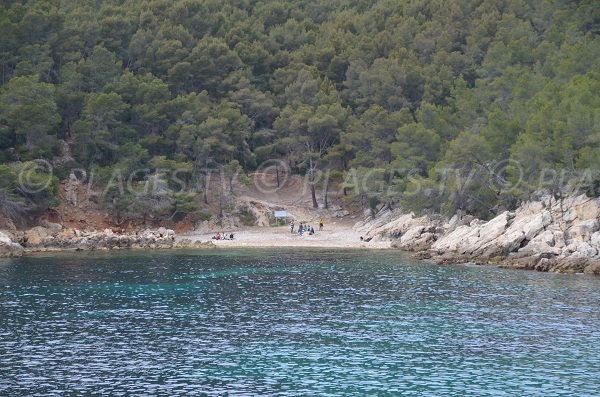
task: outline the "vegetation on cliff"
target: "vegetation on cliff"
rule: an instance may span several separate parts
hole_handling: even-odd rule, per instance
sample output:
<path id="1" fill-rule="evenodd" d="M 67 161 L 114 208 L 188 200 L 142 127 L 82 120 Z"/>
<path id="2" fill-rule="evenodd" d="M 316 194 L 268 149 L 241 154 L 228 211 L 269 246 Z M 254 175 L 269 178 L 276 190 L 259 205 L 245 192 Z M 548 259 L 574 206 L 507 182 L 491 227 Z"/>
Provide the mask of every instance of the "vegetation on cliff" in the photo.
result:
<path id="1" fill-rule="evenodd" d="M 154 197 L 106 188 L 99 204 L 111 209 L 138 215 L 168 207 L 175 215 L 193 211 L 206 200 L 210 170 L 233 176 L 240 169 L 251 171 L 270 158 L 284 159 L 291 169 L 323 187 L 323 169 L 336 181 L 367 180 L 344 191 L 351 198 L 360 197 L 366 202 L 400 203 L 407 208 L 452 213 L 459 209 L 487 219 L 499 207 L 513 207 L 541 186 L 556 191 L 558 182 L 580 180 L 580 170 L 597 169 L 600 161 L 600 8 L 595 0 L 360 0 L 318 1 L 192 0 L 4 1 L 0 14 L 0 163 L 0 200 L 5 216 L 51 204 L 56 188 L 56 179 L 42 195 L 18 185 L 19 170 L 35 159 L 51 162 L 56 178 L 66 178 L 73 168 L 82 168 L 110 186 L 117 170 L 139 192 L 152 177 L 173 194 Z M 594 172 L 577 186 L 594 194 L 599 177 Z M 34 180 L 43 170 L 27 174 Z"/>

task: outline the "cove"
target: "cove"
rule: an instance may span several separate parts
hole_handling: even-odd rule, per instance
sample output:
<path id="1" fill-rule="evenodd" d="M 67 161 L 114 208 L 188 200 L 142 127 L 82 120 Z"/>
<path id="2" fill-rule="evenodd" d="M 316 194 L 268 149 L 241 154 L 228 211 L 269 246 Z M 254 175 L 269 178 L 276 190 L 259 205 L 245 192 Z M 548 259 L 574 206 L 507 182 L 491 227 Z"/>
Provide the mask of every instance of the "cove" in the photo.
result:
<path id="1" fill-rule="evenodd" d="M 0 261 L 0 395 L 126 394 L 131 395 L 361 395 L 365 394 L 422 396 L 597 396 L 600 392 L 600 281 L 597 277 L 516 271 L 483 266 L 439 266 L 412 260 L 397 251 L 298 249 L 250 249 L 48 254 Z"/>

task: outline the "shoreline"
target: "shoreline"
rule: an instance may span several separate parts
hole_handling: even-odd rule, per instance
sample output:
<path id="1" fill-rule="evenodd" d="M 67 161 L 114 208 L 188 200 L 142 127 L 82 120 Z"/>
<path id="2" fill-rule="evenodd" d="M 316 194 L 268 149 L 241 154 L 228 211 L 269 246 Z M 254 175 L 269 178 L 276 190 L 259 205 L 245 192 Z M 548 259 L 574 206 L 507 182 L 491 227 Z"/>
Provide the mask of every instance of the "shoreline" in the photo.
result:
<path id="1" fill-rule="evenodd" d="M 47 253 L 108 252 L 118 250 L 166 250 L 191 249 L 265 248 L 295 248 L 350 249 L 393 249 L 391 241 L 364 242 L 359 240 L 361 235 L 346 226 L 336 225 L 314 235 L 299 235 L 290 233 L 288 226 L 274 227 L 256 227 L 231 231 L 235 236 L 234 240 L 213 240 L 212 234 L 191 232 L 177 235 L 173 230 L 162 228 L 155 230 L 147 230 L 133 234 L 117 234 L 108 229 L 101 231 L 84 232 L 77 230 L 56 228 L 54 232 L 42 227 L 35 227 L 19 234 L 18 239 L 0 232 L 0 258 L 12 258 Z"/>
<path id="2" fill-rule="evenodd" d="M 176 241 L 185 241 L 211 243 L 217 247 L 248 248 L 254 247 L 261 248 L 292 247 L 340 248 L 392 249 L 391 241 L 376 241 L 368 242 L 360 241 L 361 234 L 351 229 L 350 227 L 337 226 L 326 228 L 321 232 L 317 231 L 311 236 L 307 234 L 300 236 L 296 233 L 291 233 L 288 226 L 274 227 L 255 227 L 237 231 L 233 231 L 234 240 L 212 240 L 213 234 L 203 233 L 190 233 L 177 236 Z"/>
<path id="3" fill-rule="evenodd" d="M 177 238 L 188 242 L 177 242 L 170 246 L 163 246 L 149 247 L 135 246 L 101 247 L 88 249 L 80 248 L 45 247 L 41 248 L 25 248 L 20 256 L 0 256 L 0 261 L 29 257 L 43 256 L 45 254 L 71 254 L 75 255 L 92 253 L 99 254 L 105 254 L 115 251 L 133 253 L 143 251 L 180 251 L 193 250 L 226 252 L 227 249 L 247 249 L 268 250 L 280 248 L 287 250 L 297 248 L 341 250 L 361 250 L 394 251 L 402 254 L 413 260 L 441 266 L 487 266 L 499 269 L 536 271 L 548 273 L 578 275 L 599 276 L 598 272 L 573 271 L 573 263 L 563 263 L 562 271 L 541 269 L 526 265 L 527 262 L 517 261 L 511 258 L 498 258 L 494 260 L 458 255 L 452 251 L 433 255 L 431 250 L 413 250 L 399 248 L 392 240 L 375 242 L 375 244 L 367 243 L 343 244 L 332 244 L 324 242 L 301 240 L 291 243 L 270 244 L 231 240 L 207 241 L 197 240 L 190 243 L 189 236 L 181 236 Z M 586 258 L 580 258 L 588 264 L 600 263 Z"/>
<path id="4" fill-rule="evenodd" d="M 381 250 L 394 249 L 408 254 L 414 259 L 442 265 L 464 264 L 487 265 L 503 268 L 561 273 L 583 273 L 600 275 L 600 205 L 600 200 L 590 200 L 581 196 L 570 199 L 570 213 L 557 215 L 553 209 L 558 203 L 529 202 L 513 212 L 505 211 L 489 221 L 483 221 L 467 215 L 457 215 L 449 220 L 428 216 L 416 217 L 411 213 L 407 214 L 399 210 L 383 210 L 374 217 L 367 217 L 357 223 L 351 223 L 349 218 L 327 222 L 323 231 L 316 231 L 315 235 L 291 233 L 289 226 L 258 226 L 243 228 L 212 227 L 212 234 L 201 230 L 179 234 L 163 227 L 123 234 L 107 229 L 100 231 L 82 231 L 47 222 L 22 232 L 0 232 L 0 257 L 16 257 L 40 253 L 81 252 L 122 250 L 211 249 L 261 248 L 265 249 L 288 248 L 353 249 Z M 218 233 L 226 235 L 234 234 L 234 239 L 218 240 L 211 238 Z M 370 240 L 362 242 L 361 237 Z"/>
<path id="5" fill-rule="evenodd" d="M 99 254 L 108 254 L 112 252 L 129 252 L 133 253 L 140 252 L 151 252 L 158 251 L 162 252 L 179 251 L 194 251 L 227 252 L 228 249 L 236 250 L 240 249 L 257 250 L 263 251 L 280 249 L 285 250 L 291 250 L 295 248 L 300 248 L 312 250 L 353 251 L 389 251 L 401 253 L 415 260 L 430 263 L 436 263 L 430 261 L 413 258 L 410 252 L 391 247 L 386 248 L 380 247 L 358 246 L 319 246 L 315 245 L 309 246 L 297 246 L 285 245 L 271 246 L 249 245 L 215 245 L 206 247 L 194 246 L 176 246 L 168 248 L 155 248 L 151 249 L 139 247 L 104 248 L 89 250 L 67 249 L 50 249 L 26 251 L 22 256 L 16 257 L 0 257 L 0 262 L 7 260 L 40 256 L 45 254 L 56 255 L 66 254 L 70 255 Z M 466 263 L 456 263 L 459 265 Z M 473 262 L 472 265 L 478 265 Z"/>
<path id="6" fill-rule="evenodd" d="M 289 249 L 298 248 L 344 250 L 386 250 L 399 252 L 414 260 L 442 266 L 470 265 L 475 266 L 490 266 L 500 269 L 538 271 L 559 274 L 600 275 L 598 272 L 573 271 L 573 268 L 581 267 L 581 262 L 587 265 L 595 265 L 600 263 L 588 258 L 579 258 L 578 263 L 571 263 L 572 261 L 561 262 L 562 269 L 550 270 L 528 265 L 534 257 L 528 257 L 518 260 L 509 257 L 493 259 L 460 255 L 450 251 L 442 253 L 433 252 L 427 249 L 419 250 L 413 250 L 399 247 L 391 240 L 372 243 L 345 243 L 333 244 L 327 241 L 309 240 L 300 240 L 279 244 L 251 241 L 227 240 L 208 241 L 200 240 L 190 241 L 190 235 L 178 236 L 179 241 L 169 246 L 158 245 L 153 247 L 135 246 L 123 246 L 84 248 L 69 247 L 69 248 L 54 247 L 24 248 L 21 255 L 13 256 L 0 256 L 0 261 L 14 259 L 21 257 L 33 257 L 45 254 L 64 254 L 109 253 L 114 251 L 127 252 L 152 251 L 174 251 L 197 250 L 225 251 L 229 248 L 234 249 Z"/>
<path id="7" fill-rule="evenodd" d="M 441 264 L 470 263 L 492 265 L 502 268 L 560 273 L 582 273 L 600 275 L 600 199 L 580 195 L 560 200 L 548 195 L 539 200 L 526 202 L 513 211 L 503 211 L 488 221 L 478 219 L 470 215 L 458 213 L 448 220 L 438 216 L 425 216 L 417 217 L 412 213 L 404 213 L 399 209 L 392 210 L 384 209 L 374 217 L 369 217 L 355 225 L 356 230 L 376 239 L 392 239 L 392 247 L 414 253 L 413 258 Z"/>

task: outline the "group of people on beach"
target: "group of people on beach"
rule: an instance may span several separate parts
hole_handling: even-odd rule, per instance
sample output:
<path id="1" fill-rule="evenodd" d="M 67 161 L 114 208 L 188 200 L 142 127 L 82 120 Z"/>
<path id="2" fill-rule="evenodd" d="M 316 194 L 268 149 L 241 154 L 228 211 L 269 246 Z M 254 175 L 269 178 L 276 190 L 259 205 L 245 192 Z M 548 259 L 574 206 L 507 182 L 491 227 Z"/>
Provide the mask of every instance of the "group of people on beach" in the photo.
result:
<path id="1" fill-rule="evenodd" d="M 309 235 L 313 235 L 315 234 L 315 230 L 312 226 L 308 225 L 301 221 L 298 227 L 297 233 L 300 237 L 304 235 L 304 233 L 308 233 Z M 322 217 L 319 221 L 319 231 L 323 231 L 324 223 Z M 293 219 L 290 223 L 290 230 L 291 234 L 294 234 L 294 229 L 295 225 Z"/>
<path id="2" fill-rule="evenodd" d="M 214 240 L 234 240 L 234 234 L 232 233 L 228 234 L 230 235 L 228 236 L 223 232 L 218 232 L 211 238 Z"/>

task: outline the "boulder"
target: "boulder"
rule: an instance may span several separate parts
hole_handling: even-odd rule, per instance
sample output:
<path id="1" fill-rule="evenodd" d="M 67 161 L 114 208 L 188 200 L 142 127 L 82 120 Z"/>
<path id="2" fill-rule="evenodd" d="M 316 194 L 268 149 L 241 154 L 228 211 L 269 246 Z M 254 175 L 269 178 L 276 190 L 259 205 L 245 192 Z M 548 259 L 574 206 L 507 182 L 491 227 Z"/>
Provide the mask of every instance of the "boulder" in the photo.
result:
<path id="1" fill-rule="evenodd" d="M 18 257 L 22 255 L 24 250 L 22 246 L 14 242 L 9 238 L 7 234 L 0 232 L 0 257 Z"/>
<path id="2" fill-rule="evenodd" d="M 518 250 L 532 240 L 552 222 L 552 215 L 546 210 L 536 213 L 532 213 L 532 207 L 537 210 L 537 206 L 525 206 L 515 214 L 507 212 L 495 218 L 487 224 L 496 223 L 496 227 L 503 225 L 498 218 L 503 217 L 506 219 L 506 227 L 502 233 L 494 238 L 488 238 L 488 242 L 480 245 L 472 254 L 486 257 L 505 256 Z M 490 233 L 490 231 L 499 232 L 494 229 L 488 227 L 486 233 Z"/>
<path id="3" fill-rule="evenodd" d="M 351 214 L 350 213 L 348 210 L 336 210 L 338 211 L 333 211 L 332 216 L 332 217 L 337 218 L 342 218 L 347 216 Z"/>
<path id="4" fill-rule="evenodd" d="M 427 260 L 432 258 L 432 256 L 433 256 L 431 251 L 419 251 L 412 255 L 411 254 L 411 258 L 419 260 Z"/>
<path id="5" fill-rule="evenodd" d="M 566 245 L 565 237 L 564 236 L 564 232 L 561 230 L 553 230 L 552 233 L 553 233 L 554 241 L 554 246 L 561 249 L 565 247 Z"/>
<path id="6" fill-rule="evenodd" d="M 567 231 L 568 241 L 571 242 L 589 242 L 593 234 L 599 230 L 600 225 L 596 219 L 592 219 L 584 220 L 575 219 L 572 224 Z"/>
<path id="7" fill-rule="evenodd" d="M 590 245 L 595 248 L 600 250 L 600 231 L 597 231 L 590 236 Z"/>
<path id="8" fill-rule="evenodd" d="M 489 257 L 496 256 L 504 251 L 505 241 L 502 237 L 508 226 L 512 215 L 508 212 L 504 212 L 481 226 L 479 232 L 479 238 L 475 241 L 470 241 L 471 247 L 465 251 L 473 255 Z"/>
<path id="9" fill-rule="evenodd" d="M 454 215 L 448 222 L 445 226 L 445 230 L 449 233 L 455 230 L 458 226 L 468 225 L 475 219 L 472 215 L 468 215 L 464 214 L 460 211 Z"/>
<path id="10" fill-rule="evenodd" d="M 585 195 L 581 195 L 573 198 L 573 203 L 568 207 L 569 211 L 568 212 L 572 213 L 574 218 L 584 221 L 587 220 L 596 220 L 600 215 L 600 202 L 596 199 L 591 199 Z"/>
<path id="11" fill-rule="evenodd" d="M 589 244 L 584 242 L 572 242 L 572 243 L 563 248 L 560 254 L 565 257 L 572 256 L 572 255 L 579 256 L 593 257 L 597 255 L 598 250 Z"/>
<path id="12" fill-rule="evenodd" d="M 63 227 L 63 226 L 57 223 L 50 222 L 46 220 L 42 220 L 39 225 L 45 228 L 52 234 L 58 233 L 62 231 Z"/>
<path id="13" fill-rule="evenodd" d="M 472 236 L 478 236 L 479 230 L 478 228 L 473 228 L 468 225 L 460 225 L 455 230 L 439 239 L 432 245 L 432 249 L 441 253 L 448 251 L 459 251 L 463 245 L 465 237 Z"/>
<path id="14" fill-rule="evenodd" d="M 535 267 L 541 259 L 540 257 L 533 255 L 535 256 L 528 256 L 520 258 L 513 258 L 515 259 L 510 258 L 505 261 L 500 267 L 507 268 L 522 270 L 534 270 Z"/>
<path id="15" fill-rule="evenodd" d="M 165 227 L 161 227 L 155 232 L 157 233 L 159 238 L 162 238 L 172 240 L 175 238 L 175 233 L 173 230 L 164 228 Z"/>
<path id="16" fill-rule="evenodd" d="M 556 258 L 552 257 L 553 258 L 546 258 L 544 257 L 539 260 L 535 265 L 533 269 L 534 270 L 538 271 L 547 272 L 555 266 L 556 262 Z"/>
<path id="17" fill-rule="evenodd" d="M 525 239 L 530 241 L 541 231 L 547 226 L 551 224 L 553 219 L 549 211 L 545 210 L 535 215 L 522 225 L 522 229 L 525 235 Z"/>
<path id="18" fill-rule="evenodd" d="M 392 242 L 391 247 L 400 249 L 408 251 L 423 251 L 428 250 L 436 239 L 437 235 L 433 233 L 429 232 L 424 232 L 413 238 L 397 241 Z"/>
<path id="19" fill-rule="evenodd" d="M 566 257 L 561 257 L 557 258 L 555 265 L 548 270 L 549 272 L 560 273 L 568 273 L 572 274 L 577 273 L 583 273 L 586 267 L 591 264 L 590 259 L 583 256 L 576 255 L 572 256 Z"/>
<path id="20" fill-rule="evenodd" d="M 435 233 L 430 232 L 426 232 L 421 234 L 418 238 L 412 241 L 411 246 L 411 251 L 421 251 L 429 249 L 436 240 L 437 236 Z"/>
<path id="21" fill-rule="evenodd" d="M 575 255 L 585 256 L 586 257 L 591 258 L 597 255 L 598 251 L 587 243 L 581 243 L 577 245 L 576 250 L 574 254 Z"/>
<path id="22" fill-rule="evenodd" d="M 35 227 L 30 229 L 25 232 L 24 237 L 25 247 L 36 247 L 42 245 L 44 240 L 50 236 L 51 234 L 50 230 L 40 226 Z"/>
<path id="23" fill-rule="evenodd" d="M 584 268 L 584 274 L 600 275 L 600 261 L 597 261 L 597 260 L 590 263 Z"/>
<path id="24" fill-rule="evenodd" d="M 506 254 L 514 250 L 524 238 L 524 234 L 521 230 L 516 234 L 514 229 L 508 234 L 514 214 L 507 211 L 486 222 L 479 222 L 473 221 L 467 226 L 465 225 L 457 227 L 454 231 L 442 237 L 432 245 L 433 249 L 439 251 L 454 251 L 460 254 L 476 256 L 492 257 Z"/>
<path id="25" fill-rule="evenodd" d="M 416 226 L 409 229 L 401 236 L 400 241 L 401 245 L 406 245 L 420 237 L 423 232 L 425 228 L 424 226 L 420 225 Z"/>
<path id="26" fill-rule="evenodd" d="M 526 244 L 523 248 L 519 249 L 519 252 L 526 253 L 532 255 L 538 253 L 545 253 L 554 255 L 558 255 L 562 253 L 562 249 L 555 247 L 555 241 L 554 234 L 551 230 L 546 230 L 539 234 Z"/>

